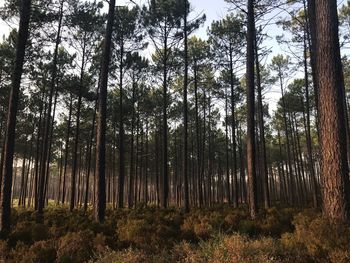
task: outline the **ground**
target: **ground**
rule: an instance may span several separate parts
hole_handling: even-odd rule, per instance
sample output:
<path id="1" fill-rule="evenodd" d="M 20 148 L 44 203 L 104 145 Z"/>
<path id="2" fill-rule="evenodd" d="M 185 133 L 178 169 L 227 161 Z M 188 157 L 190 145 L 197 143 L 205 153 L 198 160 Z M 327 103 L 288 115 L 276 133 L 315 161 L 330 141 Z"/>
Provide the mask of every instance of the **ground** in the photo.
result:
<path id="1" fill-rule="evenodd" d="M 132 210 L 108 210 L 105 222 L 99 225 L 93 221 L 91 209 L 85 214 L 81 209 L 70 213 L 66 207 L 49 206 L 45 211 L 44 220 L 39 222 L 38 217 L 32 210 L 16 208 L 13 211 L 13 225 L 10 233 L 1 235 L 0 244 L 0 258 L 7 262 L 45 263 L 54 262 L 70 263 L 91 262 L 107 263 L 118 262 L 148 263 L 177 262 L 221 262 L 331 262 L 335 263 L 350 262 L 350 229 L 347 225 L 326 221 L 318 211 L 310 209 L 275 207 L 260 211 L 257 221 L 250 221 L 247 208 L 243 206 L 237 209 L 227 206 L 220 206 L 204 209 L 193 209 L 186 215 L 178 208 L 160 209 L 153 207 L 140 206 Z"/>

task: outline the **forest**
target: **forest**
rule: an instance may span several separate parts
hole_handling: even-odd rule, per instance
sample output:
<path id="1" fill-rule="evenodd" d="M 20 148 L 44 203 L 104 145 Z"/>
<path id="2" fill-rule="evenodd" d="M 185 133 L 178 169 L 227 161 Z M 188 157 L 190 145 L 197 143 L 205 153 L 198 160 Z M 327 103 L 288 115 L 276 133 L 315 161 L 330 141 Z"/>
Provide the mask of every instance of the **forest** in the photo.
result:
<path id="1" fill-rule="evenodd" d="M 144 263 L 180 262 L 195 263 L 297 262 L 343 263 L 350 262 L 350 91 L 350 0 L 224 0 L 227 7 L 222 16 L 208 22 L 205 8 L 217 5 L 214 0 L 122 0 L 0 0 L 0 31 L 5 24 L 8 30 L 0 33 L 0 262 L 45 263 L 115 262 Z"/>

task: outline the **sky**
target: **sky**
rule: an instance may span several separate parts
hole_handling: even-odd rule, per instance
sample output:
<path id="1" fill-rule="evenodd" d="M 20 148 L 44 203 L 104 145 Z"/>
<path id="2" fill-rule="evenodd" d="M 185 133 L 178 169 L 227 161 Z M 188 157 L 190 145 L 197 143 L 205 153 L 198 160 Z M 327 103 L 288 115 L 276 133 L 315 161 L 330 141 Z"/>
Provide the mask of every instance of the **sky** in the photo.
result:
<path id="1" fill-rule="evenodd" d="M 205 25 L 199 29 L 196 33 L 199 37 L 206 38 L 206 32 L 207 28 L 213 20 L 218 20 L 224 17 L 227 12 L 229 5 L 223 0 L 190 0 L 191 4 L 194 10 L 193 15 L 196 15 L 204 13 L 206 14 L 207 18 Z M 7 34 L 10 30 L 11 27 L 16 27 L 16 25 L 7 25 L 4 21 L 0 19 L 0 35 Z M 126 0 L 117 0 L 117 5 L 124 5 L 131 2 Z M 136 0 L 135 2 L 141 5 L 147 1 L 144 0 Z M 4 6 L 5 0 L 0 0 L 0 8 Z M 108 4 L 105 4 L 106 9 Z"/>
<path id="2" fill-rule="evenodd" d="M 225 17 L 229 12 L 230 5 L 223 0 L 190 0 L 193 11 L 191 14 L 190 19 L 198 16 L 204 13 L 206 16 L 206 21 L 204 25 L 197 30 L 194 34 L 204 39 L 207 39 L 207 30 L 208 28 L 214 20 L 219 20 Z M 282 32 L 275 26 L 271 26 L 268 33 L 272 36 L 270 40 L 266 43 L 267 48 L 272 49 L 274 54 L 282 53 L 283 51 L 278 45 L 275 40 L 275 34 Z M 270 105 L 270 111 L 276 108 L 277 101 L 279 100 L 280 95 L 277 88 L 272 88 L 265 97 L 267 101 Z M 6 35 L 10 32 L 11 28 L 15 28 L 19 25 L 14 24 L 10 24 L 0 19 L 0 37 Z M 134 5 L 128 0 L 117 0 L 117 5 Z M 134 2 L 141 6 L 149 0 L 134 0 Z M 5 0 L 0 0 L 0 8 L 4 6 Z M 104 1 L 105 10 L 107 13 L 108 4 Z M 265 63 L 269 61 L 266 59 Z M 243 45 L 242 48 L 246 48 Z M 153 51 L 149 51 L 150 54 Z"/>
<path id="3" fill-rule="evenodd" d="M 191 5 L 193 10 L 192 15 L 191 13 L 192 18 L 202 14 L 206 14 L 206 23 L 193 34 L 205 39 L 207 38 L 207 30 L 208 28 L 214 20 L 219 20 L 225 17 L 229 12 L 230 5 L 223 0 L 190 0 Z M 266 33 L 269 34 L 270 38 L 268 41 L 264 42 L 265 47 L 272 50 L 272 54 L 275 55 L 281 53 L 285 53 L 282 47 L 278 45 L 275 39 L 276 35 L 280 34 L 282 33 L 281 29 L 274 25 L 269 26 Z M 276 87 L 272 87 L 265 96 L 266 102 L 268 102 L 270 106 L 270 111 L 276 108 L 276 104 L 280 97 L 279 89 Z M 11 28 L 15 28 L 19 25 L 13 24 L 9 24 L 4 21 L 0 19 L 0 37 L 6 35 L 10 32 Z M 117 0 L 117 5 L 132 5 L 129 0 Z M 140 6 L 147 2 L 149 0 L 133 0 Z M 262 64 L 269 62 L 272 56 L 271 54 Z M 4 4 L 6 0 L 0 0 L 0 9 Z M 105 11 L 107 11 L 108 5 L 104 0 L 105 6 Z M 245 48 L 243 44 L 241 48 Z M 342 2 L 343 0 L 339 0 Z"/>

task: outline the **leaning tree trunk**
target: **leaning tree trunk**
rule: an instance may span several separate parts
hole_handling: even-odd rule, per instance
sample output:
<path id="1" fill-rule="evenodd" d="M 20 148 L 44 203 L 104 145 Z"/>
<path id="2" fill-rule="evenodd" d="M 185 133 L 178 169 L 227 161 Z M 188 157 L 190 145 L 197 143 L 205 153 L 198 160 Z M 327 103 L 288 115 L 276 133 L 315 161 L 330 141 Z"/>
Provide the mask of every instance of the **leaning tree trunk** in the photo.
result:
<path id="1" fill-rule="evenodd" d="M 11 201 L 12 185 L 13 161 L 16 125 L 16 118 L 19 101 L 19 94 L 25 56 L 25 52 L 27 41 L 29 34 L 29 26 L 31 7 L 31 0 L 23 0 L 22 2 L 20 14 L 20 22 L 17 40 L 16 54 L 14 70 L 12 78 L 12 84 L 9 102 L 7 121 L 7 129 L 4 147 L 4 153 L 2 179 L 1 204 L 0 211 L 0 231 L 8 230 L 10 227 Z"/>
<path id="2" fill-rule="evenodd" d="M 323 203 L 324 213 L 326 217 L 332 220 L 340 220 L 344 222 L 349 222 L 349 184 L 347 154 L 345 118 L 345 112 L 342 95 L 343 84 L 342 82 L 343 76 L 339 42 L 338 29 L 337 0 L 318 0 L 315 7 L 316 19 L 316 45 L 317 81 L 319 89 L 319 110 L 320 132 L 321 160 L 321 176 L 323 184 Z"/>

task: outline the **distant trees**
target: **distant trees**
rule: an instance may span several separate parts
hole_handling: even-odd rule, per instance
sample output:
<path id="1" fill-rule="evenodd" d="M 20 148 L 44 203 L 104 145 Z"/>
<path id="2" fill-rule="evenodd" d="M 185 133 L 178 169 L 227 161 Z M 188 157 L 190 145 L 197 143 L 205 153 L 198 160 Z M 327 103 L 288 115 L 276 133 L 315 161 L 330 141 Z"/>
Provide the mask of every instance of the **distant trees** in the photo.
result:
<path id="1" fill-rule="evenodd" d="M 151 1 L 150 6 L 143 8 L 144 18 L 144 24 L 156 49 L 156 53 L 159 58 L 163 72 L 163 89 L 162 132 L 162 176 L 162 195 L 161 202 L 163 207 L 168 207 L 169 181 L 168 158 L 168 82 L 170 61 L 173 50 L 172 47 L 180 40 L 181 20 L 183 12 L 182 10 L 183 6 L 181 2 L 172 0 L 157 0 L 155 1 Z"/>
<path id="2" fill-rule="evenodd" d="M 347 45 L 348 4 L 340 9 L 342 44 L 338 38 L 338 22 L 336 1 L 293 1 L 283 2 L 272 0 L 228 1 L 235 10 L 220 20 L 211 22 L 207 41 L 192 34 L 205 21 L 205 15 L 194 15 L 190 1 L 155 0 L 144 6 L 115 6 L 116 1 L 110 1 L 108 15 L 102 14 L 103 3 L 95 1 L 63 0 L 22 1 L 20 10 L 18 1 L 8 0 L 0 15 L 6 20 L 20 18 L 20 31 L 14 30 L 0 42 L 0 175 L 2 179 L 1 198 L 1 229 L 6 230 L 10 225 L 10 209 L 12 204 L 35 207 L 41 220 L 46 205 L 53 200 L 58 204 L 69 204 L 70 210 L 93 207 L 95 221 L 103 222 L 107 203 L 114 209 L 141 205 L 180 206 L 187 212 L 193 207 L 203 207 L 226 203 L 236 207 L 248 202 L 251 217 L 255 219 L 259 207 L 280 204 L 318 207 L 322 198 L 325 215 L 332 220 L 348 221 L 348 159 L 349 139 L 347 109 L 349 63 L 346 57 L 340 59 L 340 49 Z M 267 16 L 277 8 L 287 16 L 276 21 L 287 34 L 276 39 L 278 44 L 288 47 L 289 54 L 278 55 L 264 47 L 271 22 L 276 18 Z"/>

